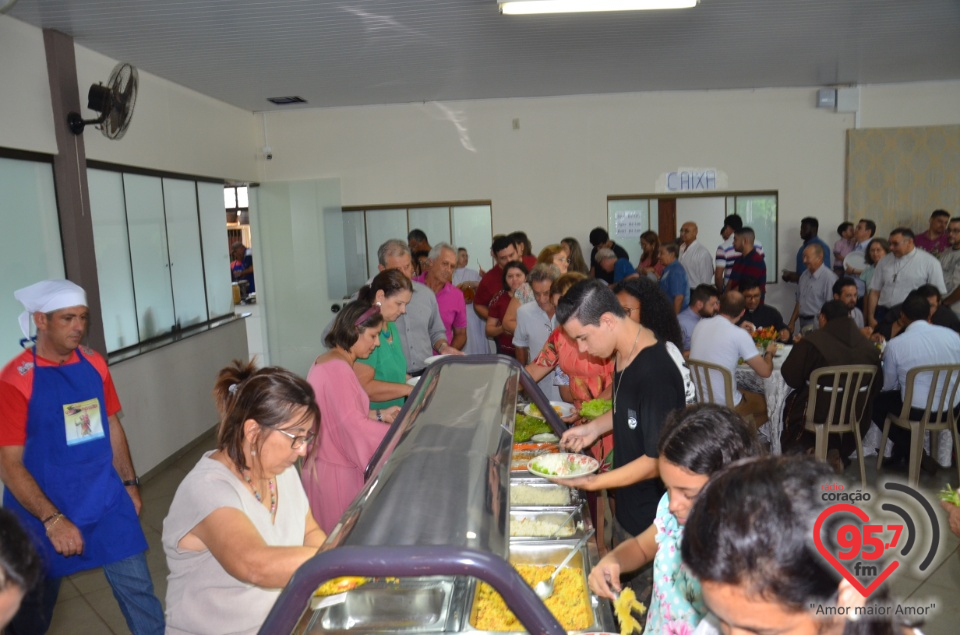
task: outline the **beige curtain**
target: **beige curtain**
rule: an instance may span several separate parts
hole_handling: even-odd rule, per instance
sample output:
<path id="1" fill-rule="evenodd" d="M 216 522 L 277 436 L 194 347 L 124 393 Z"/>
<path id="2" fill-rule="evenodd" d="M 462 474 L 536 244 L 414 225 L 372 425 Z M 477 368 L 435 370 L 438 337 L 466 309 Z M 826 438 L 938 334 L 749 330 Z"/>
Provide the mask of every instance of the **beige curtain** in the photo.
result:
<path id="1" fill-rule="evenodd" d="M 878 224 L 878 234 L 884 236 L 895 227 L 906 226 L 917 232 L 927 230 L 931 211 L 943 208 L 953 216 L 960 216 L 960 125 L 924 127 L 848 130 L 846 218 L 854 222 L 861 218 L 873 219 Z"/>

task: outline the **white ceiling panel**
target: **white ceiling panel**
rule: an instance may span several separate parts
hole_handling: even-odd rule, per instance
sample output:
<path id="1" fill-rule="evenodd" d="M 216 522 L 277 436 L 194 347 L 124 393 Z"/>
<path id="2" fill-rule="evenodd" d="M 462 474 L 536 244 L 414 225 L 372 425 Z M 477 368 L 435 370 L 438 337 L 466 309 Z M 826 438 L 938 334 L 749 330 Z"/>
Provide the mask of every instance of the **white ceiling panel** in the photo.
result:
<path id="1" fill-rule="evenodd" d="M 251 111 L 276 110 L 267 97 L 297 95 L 309 103 L 288 108 L 323 107 L 449 100 L 646 91 L 814 86 L 960 79 L 960 0 L 705 0 L 691 10 L 523 16 L 501 16 L 495 0 L 19 0 L 9 15 L 36 26 L 63 31 L 84 46 L 220 100 Z"/>

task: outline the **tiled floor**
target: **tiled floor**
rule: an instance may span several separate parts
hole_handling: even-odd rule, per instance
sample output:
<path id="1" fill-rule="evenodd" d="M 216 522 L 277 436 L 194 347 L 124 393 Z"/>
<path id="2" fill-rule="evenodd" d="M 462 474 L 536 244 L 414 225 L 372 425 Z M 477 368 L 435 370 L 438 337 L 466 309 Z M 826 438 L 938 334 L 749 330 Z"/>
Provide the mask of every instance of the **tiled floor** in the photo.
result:
<path id="1" fill-rule="evenodd" d="M 102 570 L 96 569 L 71 576 L 63 581 L 60 594 L 49 634 L 54 635 L 76 635 L 81 633 L 94 635 L 129 634 L 129 630 Z M 213 432 L 169 466 L 144 481 L 141 491 L 143 505 L 140 520 L 149 545 L 147 560 L 157 595 L 164 603 L 166 592 L 168 571 L 161 543 L 162 524 L 177 488 L 185 475 L 196 463 L 204 452 L 214 448 Z"/>
<path id="2" fill-rule="evenodd" d="M 936 609 L 923 628 L 925 635 L 956 635 L 960 621 L 960 604 L 955 600 L 960 594 L 960 540 L 949 531 L 943 511 L 937 505 L 935 509 L 940 520 L 940 545 L 936 557 L 926 571 L 921 572 L 914 568 L 900 570 L 894 573 L 888 582 L 891 595 L 911 605 L 924 605 L 935 602 Z M 64 581 L 50 632 L 55 635 L 130 633 L 101 570 L 95 570 L 72 576 Z M 165 597 L 167 569 L 161 545 L 162 523 L 179 483 L 204 452 L 213 448 L 212 434 L 168 467 L 153 476 L 143 484 L 142 493 L 144 504 L 141 520 L 150 548 L 147 557 L 158 597 L 163 601 Z M 957 469 L 943 469 L 935 476 L 921 474 L 921 488 L 931 501 L 946 482 L 958 486 Z M 867 482 L 875 486 L 877 478 L 874 462 L 867 459 Z M 852 483 L 859 483 L 858 467 L 854 463 L 845 473 Z M 918 545 L 926 548 L 922 539 L 918 538 Z"/>

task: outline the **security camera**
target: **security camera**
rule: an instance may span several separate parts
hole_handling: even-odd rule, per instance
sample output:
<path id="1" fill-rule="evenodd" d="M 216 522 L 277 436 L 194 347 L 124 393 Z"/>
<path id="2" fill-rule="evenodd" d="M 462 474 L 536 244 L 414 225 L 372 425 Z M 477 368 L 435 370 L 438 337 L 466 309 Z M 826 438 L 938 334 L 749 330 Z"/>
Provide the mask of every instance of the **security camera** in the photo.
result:
<path id="1" fill-rule="evenodd" d="M 269 146 L 263 146 L 262 150 L 266 159 L 267 160 L 271 160 L 273 159 L 273 155 L 272 148 Z"/>

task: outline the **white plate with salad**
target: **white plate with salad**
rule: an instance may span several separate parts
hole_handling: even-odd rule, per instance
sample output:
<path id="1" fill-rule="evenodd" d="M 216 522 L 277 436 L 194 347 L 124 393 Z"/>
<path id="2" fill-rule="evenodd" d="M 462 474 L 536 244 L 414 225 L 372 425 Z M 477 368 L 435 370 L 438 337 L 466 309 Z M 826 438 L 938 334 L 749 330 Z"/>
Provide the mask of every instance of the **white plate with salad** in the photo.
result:
<path id="1" fill-rule="evenodd" d="M 588 475 L 597 471 L 600 466 L 599 461 L 593 457 L 581 454 L 567 453 L 542 454 L 528 462 L 528 471 L 536 476 L 558 479 L 573 478 Z"/>
<path id="2" fill-rule="evenodd" d="M 560 418 L 568 417 L 576 412 L 575 407 L 571 404 L 560 401 L 550 401 L 550 404 L 556 412 Z M 523 413 L 527 415 L 543 419 L 544 418 L 538 407 L 533 402 L 523 408 Z"/>

